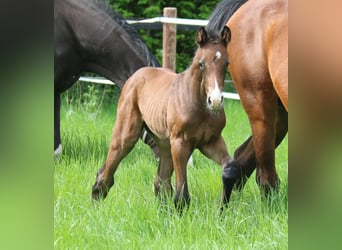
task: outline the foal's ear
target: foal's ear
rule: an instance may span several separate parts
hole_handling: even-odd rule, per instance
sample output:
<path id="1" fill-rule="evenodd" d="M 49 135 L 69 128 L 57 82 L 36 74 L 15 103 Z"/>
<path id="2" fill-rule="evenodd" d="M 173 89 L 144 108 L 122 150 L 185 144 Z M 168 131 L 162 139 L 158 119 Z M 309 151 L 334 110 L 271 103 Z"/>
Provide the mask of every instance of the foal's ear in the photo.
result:
<path id="1" fill-rule="evenodd" d="M 208 40 L 208 37 L 207 32 L 206 32 L 204 27 L 202 27 L 197 31 L 196 36 L 196 43 L 201 46 Z"/>
<path id="2" fill-rule="evenodd" d="M 231 32 L 229 27 L 225 26 L 224 27 L 221 33 L 222 40 L 227 44 L 230 42 L 231 38 Z"/>

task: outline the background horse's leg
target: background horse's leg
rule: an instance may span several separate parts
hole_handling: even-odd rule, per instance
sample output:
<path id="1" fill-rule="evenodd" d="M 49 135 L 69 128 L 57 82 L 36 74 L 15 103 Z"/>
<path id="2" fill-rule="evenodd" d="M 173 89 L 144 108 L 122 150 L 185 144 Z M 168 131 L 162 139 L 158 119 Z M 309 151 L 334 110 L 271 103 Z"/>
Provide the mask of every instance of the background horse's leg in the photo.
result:
<path id="1" fill-rule="evenodd" d="M 232 165 L 232 159 L 228 154 L 227 147 L 221 135 L 217 140 L 212 140 L 210 143 L 203 146 L 199 149 L 203 154 L 214 161 L 218 164 L 222 166 L 222 179 L 223 183 L 222 202 L 221 207 L 223 208 L 229 201 L 234 184 L 237 178 L 238 178 L 239 170 L 236 165 Z"/>
<path id="2" fill-rule="evenodd" d="M 255 155 L 254 146 L 253 140 L 251 135 L 239 148 L 237 148 L 234 154 L 234 158 L 236 162 L 241 168 L 242 173 L 240 177 L 236 183 L 236 187 L 240 190 L 243 188 L 246 182 L 253 172 L 256 167 L 257 167 L 257 163 Z M 280 101 L 278 101 L 277 120 L 276 128 L 276 132 L 275 147 L 277 148 L 284 138 L 287 133 L 288 129 L 288 114 L 284 107 Z"/>
<path id="3" fill-rule="evenodd" d="M 157 144 L 146 128 L 143 128 L 142 132 L 140 136 L 140 137 L 145 144 L 149 145 L 153 152 L 156 159 L 159 159 L 160 157 L 159 148 Z"/>
<path id="4" fill-rule="evenodd" d="M 55 161 L 62 152 L 62 149 L 60 131 L 60 93 L 55 93 L 54 98 L 54 155 Z"/>
<path id="5" fill-rule="evenodd" d="M 129 109 L 131 104 L 124 104 L 124 102 L 121 106 L 119 102 L 116 122 L 114 128 L 111 142 L 107 156 L 107 158 L 104 166 L 98 171 L 95 184 L 93 186 L 92 191 L 92 195 L 93 199 L 97 200 L 101 198 L 105 198 L 109 190 L 114 184 L 114 174 L 118 166 L 121 161 L 133 148 L 139 138 L 141 131 L 143 127 L 143 121 L 141 115 L 137 109 L 133 108 Z M 131 98 L 127 98 L 128 100 Z"/>
<path id="6" fill-rule="evenodd" d="M 187 164 L 188 160 L 191 155 L 193 150 L 189 144 L 180 138 L 172 138 L 172 135 L 170 139 L 171 145 L 171 150 L 174 169 L 175 173 L 176 183 L 176 190 L 174 198 L 174 203 L 176 208 L 180 211 L 182 211 L 183 207 L 190 204 L 190 196 L 188 191 L 187 176 Z"/>
<path id="7" fill-rule="evenodd" d="M 241 170 L 241 174 L 238 179 L 236 183 L 236 187 L 240 190 L 243 188 L 246 182 L 257 166 L 257 164 L 255 156 L 254 146 L 252 138 L 252 136 L 250 136 L 246 141 L 235 150 L 234 154 L 234 158 L 237 165 L 240 166 Z"/>

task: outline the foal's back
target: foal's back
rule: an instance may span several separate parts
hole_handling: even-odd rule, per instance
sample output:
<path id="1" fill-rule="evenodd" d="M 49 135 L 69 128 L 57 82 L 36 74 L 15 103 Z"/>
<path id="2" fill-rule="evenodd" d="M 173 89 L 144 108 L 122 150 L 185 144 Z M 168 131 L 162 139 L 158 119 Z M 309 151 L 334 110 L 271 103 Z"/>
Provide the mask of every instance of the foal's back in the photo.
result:
<path id="1" fill-rule="evenodd" d="M 149 67 L 143 67 L 137 71 L 134 75 L 130 77 L 123 87 L 119 103 L 121 104 L 118 106 L 127 107 L 127 105 L 134 105 L 136 109 L 138 109 L 145 123 L 155 135 L 161 139 L 165 139 L 168 137 L 167 126 L 167 109 L 169 97 L 170 97 L 174 80 L 179 76 L 179 75 L 168 69 Z"/>

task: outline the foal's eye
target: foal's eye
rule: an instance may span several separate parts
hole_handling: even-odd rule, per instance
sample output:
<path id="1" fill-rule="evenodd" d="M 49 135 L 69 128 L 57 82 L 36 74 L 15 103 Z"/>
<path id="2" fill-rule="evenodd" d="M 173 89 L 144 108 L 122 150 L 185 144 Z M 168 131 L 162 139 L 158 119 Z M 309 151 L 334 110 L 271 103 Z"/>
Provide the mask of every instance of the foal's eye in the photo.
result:
<path id="1" fill-rule="evenodd" d="M 204 68 L 204 63 L 201 59 L 201 61 L 199 61 L 199 66 L 202 71 Z"/>

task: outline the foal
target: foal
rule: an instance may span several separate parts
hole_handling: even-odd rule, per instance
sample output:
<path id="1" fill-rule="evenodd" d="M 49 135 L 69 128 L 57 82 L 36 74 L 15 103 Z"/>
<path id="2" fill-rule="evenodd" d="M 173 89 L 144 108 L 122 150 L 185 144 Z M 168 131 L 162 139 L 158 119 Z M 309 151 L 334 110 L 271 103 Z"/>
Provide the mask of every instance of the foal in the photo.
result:
<path id="1" fill-rule="evenodd" d="M 230 30 L 225 26 L 220 34 L 212 34 L 201 27 L 196 35 L 196 41 L 199 46 L 194 57 L 192 64 L 185 72 L 178 74 L 166 69 L 147 67 L 140 69 L 130 77 L 124 85 L 118 104 L 116 121 L 110 146 L 106 161 L 102 168 L 98 171 L 96 181 L 92 189 L 92 195 L 93 199 L 105 198 L 109 190 L 114 183 L 114 174 L 120 162 L 132 149 L 136 143 L 144 126 L 151 133 L 160 150 L 160 158 L 158 170 L 154 183 L 155 193 L 159 194 L 172 193 L 171 178 L 174 169 L 176 180 L 176 191 L 174 199 L 175 206 L 180 209 L 189 204 L 190 200 L 187 181 L 187 162 L 195 148 L 199 149 L 204 155 L 213 160 L 224 168 L 231 160 L 221 133 L 225 125 L 226 120 L 223 108 L 223 100 L 222 92 L 228 60 L 226 46 L 230 39 Z"/>

